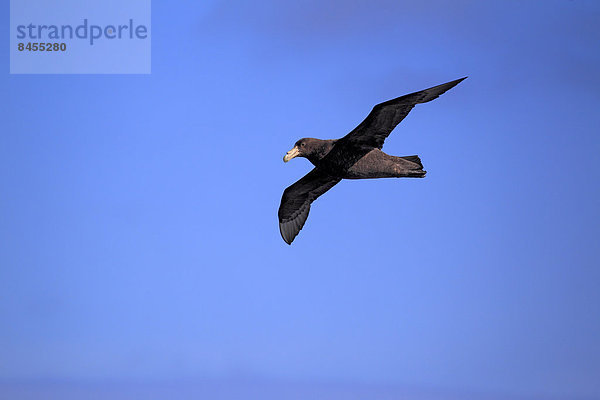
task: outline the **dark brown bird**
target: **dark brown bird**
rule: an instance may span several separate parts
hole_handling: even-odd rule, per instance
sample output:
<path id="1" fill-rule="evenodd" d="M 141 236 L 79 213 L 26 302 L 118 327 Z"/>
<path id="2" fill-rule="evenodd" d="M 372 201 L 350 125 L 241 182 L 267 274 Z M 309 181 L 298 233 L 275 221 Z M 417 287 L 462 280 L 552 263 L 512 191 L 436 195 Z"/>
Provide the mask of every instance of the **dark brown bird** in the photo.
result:
<path id="1" fill-rule="evenodd" d="M 418 155 L 399 157 L 389 155 L 381 151 L 384 141 L 393 130 L 408 114 L 416 104 L 430 102 L 465 79 L 460 79 L 417 92 L 402 96 L 376 105 L 365 119 L 347 135 L 339 139 L 324 140 L 312 138 L 304 138 L 297 141 L 292 149 L 283 157 L 284 163 L 296 157 L 306 157 L 316 168 L 284 190 L 278 214 L 280 231 L 285 242 L 291 244 L 302 228 L 308 216 L 311 203 L 343 179 L 359 179 L 401 177 L 412 177 L 421 178 L 426 175 Z"/>

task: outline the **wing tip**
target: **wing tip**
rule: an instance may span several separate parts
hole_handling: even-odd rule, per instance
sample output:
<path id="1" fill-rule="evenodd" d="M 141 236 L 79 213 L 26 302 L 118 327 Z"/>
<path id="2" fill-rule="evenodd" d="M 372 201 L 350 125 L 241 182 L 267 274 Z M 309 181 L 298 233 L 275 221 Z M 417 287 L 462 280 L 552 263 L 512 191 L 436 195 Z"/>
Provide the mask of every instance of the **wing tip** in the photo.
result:
<path id="1" fill-rule="evenodd" d="M 458 84 L 469 77 L 466 75 L 465 77 L 448 82 L 426 89 L 421 92 L 415 92 L 418 93 L 424 93 L 423 97 L 417 103 L 425 103 L 433 100 L 437 98 L 451 89 L 458 85 Z"/>
<path id="2" fill-rule="evenodd" d="M 280 233 L 282 238 L 286 244 L 291 245 L 294 240 L 296 235 L 293 235 L 293 234 L 288 228 L 283 221 L 279 223 Z"/>
<path id="3" fill-rule="evenodd" d="M 451 81 L 445 84 L 440 85 L 440 86 L 444 86 L 446 85 L 450 86 L 449 89 L 457 85 L 463 81 L 468 78 L 468 76 L 464 76 L 464 77 L 457 79 L 453 81 Z"/>

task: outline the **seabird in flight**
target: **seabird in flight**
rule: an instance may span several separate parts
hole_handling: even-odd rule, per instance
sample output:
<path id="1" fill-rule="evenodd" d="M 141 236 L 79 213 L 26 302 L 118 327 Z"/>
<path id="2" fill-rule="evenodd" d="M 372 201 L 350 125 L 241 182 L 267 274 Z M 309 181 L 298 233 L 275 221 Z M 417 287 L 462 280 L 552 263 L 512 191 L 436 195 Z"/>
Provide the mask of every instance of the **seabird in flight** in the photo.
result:
<path id="1" fill-rule="evenodd" d="M 312 138 L 304 138 L 297 141 L 292 149 L 283 157 L 285 163 L 296 157 L 305 157 L 316 167 L 284 191 L 278 213 L 280 232 L 285 242 L 291 244 L 306 222 L 311 203 L 343 179 L 361 179 L 399 177 L 410 177 L 423 178 L 426 173 L 418 155 L 399 157 L 389 155 L 381 151 L 384 141 L 393 130 L 408 114 L 416 104 L 430 102 L 465 79 L 460 79 L 396 98 L 376 105 L 365 119 L 353 130 L 345 136 L 339 139 L 324 140 Z"/>

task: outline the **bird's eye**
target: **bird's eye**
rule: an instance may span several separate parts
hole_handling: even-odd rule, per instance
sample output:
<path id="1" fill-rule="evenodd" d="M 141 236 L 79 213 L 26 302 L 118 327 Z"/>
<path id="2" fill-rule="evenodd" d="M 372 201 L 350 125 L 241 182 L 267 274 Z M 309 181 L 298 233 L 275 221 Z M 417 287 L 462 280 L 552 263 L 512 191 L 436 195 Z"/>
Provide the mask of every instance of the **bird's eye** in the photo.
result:
<path id="1" fill-rule="evenodd" d="M 301 147 L 305 147 L 305 143 L 301 143 Z"/>

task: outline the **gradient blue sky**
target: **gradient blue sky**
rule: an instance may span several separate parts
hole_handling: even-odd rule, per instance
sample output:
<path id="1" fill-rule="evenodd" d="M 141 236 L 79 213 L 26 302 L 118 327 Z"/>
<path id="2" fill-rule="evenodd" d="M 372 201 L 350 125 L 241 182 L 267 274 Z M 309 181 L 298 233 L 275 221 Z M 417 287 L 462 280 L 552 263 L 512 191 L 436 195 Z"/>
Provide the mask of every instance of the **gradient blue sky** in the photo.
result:
<path id="1" fill-rule="evenodd" d="M 154 1 L 152 7 L 152 75 L 9 75 L 8 23 L 1 25 L 0 57 L 5 71 L 0 77 L 0 345 L 0 397 L 25 398 L 111 398 L 146 389 L 146 398 L 364 398 L 599 399 L 600 395 L 599 155 L 600 151 L 600 3 L 593 1 L 432 1 L 418 2 L 341 0 L 284 2 L 211 1 L 198 4 Z M 358 124 L 376 103 L 467 75 L 468 79 L 435 101 L 416 107 L 385 143 L 384 151 L 397 155 L 420 154 L 428 174 L 425 180 L 344 181 L 314 203 L 308 223 L 290 248 L 279 236 L 276 214 L 282 190 L 312 168 L 303 158 L 284 165 L 281 158 L 299 137 L 339 138 Z M 0 11 L 7 23 L 8 2 Z"/>

